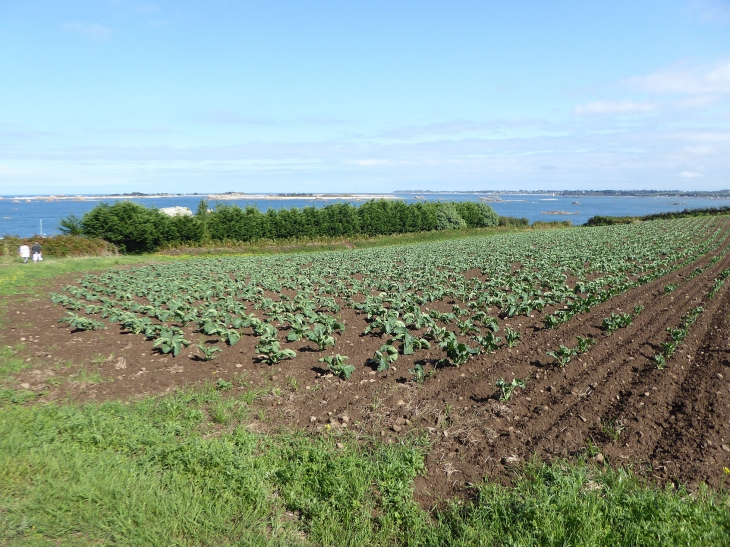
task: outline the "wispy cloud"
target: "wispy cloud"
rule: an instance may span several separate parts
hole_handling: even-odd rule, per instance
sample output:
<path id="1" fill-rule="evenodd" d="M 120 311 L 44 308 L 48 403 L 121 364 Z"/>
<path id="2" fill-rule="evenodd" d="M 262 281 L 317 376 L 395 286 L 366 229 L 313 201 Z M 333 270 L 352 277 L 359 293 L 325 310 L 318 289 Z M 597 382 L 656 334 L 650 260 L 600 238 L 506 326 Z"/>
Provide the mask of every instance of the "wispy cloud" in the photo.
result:
<path id="1" fill-rule="evenodd" d="M 651 102 L 637 102 L 629 100 L 615 101 L 600 101 L 600 100 L 581 105 L 576 106 L 574 110 L 575 114 L 580 115 L 594 115 L 617 114 L 626 114 L 656 111 L 659 105 Z"/>
<path id="2" fill-rule="evenodd" d="M 683 171 L 679 173 L 679 176 L 685 179 L 693 179 L 702 177 L 702 173 L 697 172 L 693 171 Z"/>
<path id="3" fill-rule="evenodd" d="M 730 94 L 730 60 L 725 60 L 717 63 L 689 66 L 679 66 L 666 69 L 647 75 L 630 78 L 624 81 L 625 85 L 636 90 L 655 94 L 694 95 L 719 95 Z"/>
<path id="4" fill-rule="evenodd" d="M 107 41 L 111 39 L 114 33 L 112 28 L 100 24 L 80 22 L 70 22 L 63 26 L 65 30 L 70 31 L 94 41 L 101 42 Z"/>
<path id="5" fill-rule="evenodd" d="M 692 11 L 699 16 L 700 20 L 710 23 L 730 24 L 730 1 L 726 0 L 695 0 L 690 7 Z"/>

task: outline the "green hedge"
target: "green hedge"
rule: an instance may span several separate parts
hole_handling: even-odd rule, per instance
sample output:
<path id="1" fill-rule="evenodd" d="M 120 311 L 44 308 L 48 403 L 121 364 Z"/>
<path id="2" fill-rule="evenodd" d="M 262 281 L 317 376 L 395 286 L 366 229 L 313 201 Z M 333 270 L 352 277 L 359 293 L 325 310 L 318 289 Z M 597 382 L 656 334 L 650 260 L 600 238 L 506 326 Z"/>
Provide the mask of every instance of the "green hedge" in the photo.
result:
<path id="1" fill-rule="evenodd" d="M 407 204 L 401 201 L 372 200 L 359 206 L 342 203 L 328 205 L 322 208 L 311 207 L 261 211 L 252 206 L 241 208 L 235 205 L 221 204 L 211 211 L 205 201 L 201 201 L 195 215 L 170 217 L 153 208 L 148 208 L 129 201 L 118 202 L 113 205 L 102 203 L 84 215 L 82 219 L 69 217 L 61 222 L 60 230 L 70 233 L 80 233 L 84 236 L 103 239 L 117 246 L 121 252 L 133 254 L 152 252 L 165 245 L 204 243 L 211 240 L 248 242 L 260 240 L 277 240 L 297 238 L 337 237 L 362 235 L 375 236 L 451 229 L 493 227 L 498 225 L 499 217 L 489 205 L 473 202 L 435 202 Z"/>

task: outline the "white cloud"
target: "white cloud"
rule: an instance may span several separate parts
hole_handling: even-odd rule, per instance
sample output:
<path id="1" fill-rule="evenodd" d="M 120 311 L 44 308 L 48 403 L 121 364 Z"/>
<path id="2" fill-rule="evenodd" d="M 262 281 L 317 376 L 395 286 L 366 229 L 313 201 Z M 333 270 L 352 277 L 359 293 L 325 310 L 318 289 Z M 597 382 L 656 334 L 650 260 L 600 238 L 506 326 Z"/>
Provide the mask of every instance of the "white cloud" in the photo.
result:
<path id="1" fill-rule="evenodd" d="M 107 41 L 113 36 L 114 32 L 112 28 L 99 24 L 79 22 L 72 22 L 64 25 L 65 29 L 95 41 Z"/>
<path id="2" fill-rule="evenodd" d="M 703 176 L 702 173 L 691 171 L 683 171 L 678 175 L 681 177 L 687 179 L 693 179 L 698 178 Z"/>
<path id="3" fill-rule="evenodd" d="M 722 95 L 730 93 L 730 59 L 721 62 L 708 65 L 693 66 L 672 68 L 660 71 L 644 76 L 633 77 L 626 80 L 625 84 L 638 90 L 656 94 L 701 95 L 709 96 L 718 94 Z"/>
<path id="4" fill-rule="evenodd" d="M 600 115 L 609 114 L 623 114 L 647 112 L 653 111 L 657 109 L 657 105 L 650 102 L 637 102 L 629 100 L 621 101 L 594 101 L 583 105 L 579 105 L 574 109 L 575 114 L 582 115 L 592 115 L 596 114 Z"/>

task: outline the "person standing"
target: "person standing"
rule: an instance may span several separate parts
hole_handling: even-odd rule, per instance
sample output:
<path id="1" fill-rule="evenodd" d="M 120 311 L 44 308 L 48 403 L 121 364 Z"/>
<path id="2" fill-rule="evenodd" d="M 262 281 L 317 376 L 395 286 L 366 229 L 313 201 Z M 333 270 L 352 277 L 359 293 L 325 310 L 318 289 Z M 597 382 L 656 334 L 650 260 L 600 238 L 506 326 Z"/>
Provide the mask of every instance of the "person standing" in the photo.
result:
<path id="1" fill-rule="evenodd" d="M 42 257 L 42 250 L 40 244 L 36 241 L 32 247 L 33 258 L 33 262 L 35 263 L 43 260 Z"/>
<path id="2" fill-rule="evenodd" d="M 27 244 L 23 243 L 19 248 L 19 254 L 22 259 L 23 259 L 23 263 L 27 263 L 30 257 L 30 249 Z"/>

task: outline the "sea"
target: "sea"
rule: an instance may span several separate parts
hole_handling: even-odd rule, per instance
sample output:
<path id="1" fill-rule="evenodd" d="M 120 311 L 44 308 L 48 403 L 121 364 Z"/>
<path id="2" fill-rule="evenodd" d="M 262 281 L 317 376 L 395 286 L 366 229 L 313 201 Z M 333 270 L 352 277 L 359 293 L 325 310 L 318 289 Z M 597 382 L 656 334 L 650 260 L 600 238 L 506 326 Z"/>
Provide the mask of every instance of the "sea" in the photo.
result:
<path id="1" fill-rule="evenodd" d="M 636 216 L 687 209 L 726 206 L 730 205 L 730 198 L 653 197 L 556 195 L 548 194 L 523 194 L 495 195 L 463 193 L 393 193 L 392 197 L 410 203 L 421 201 L 486 201 L 500 216 L 526 217 L 531 223 L 535 221 L 560 221 L 569 220 L 575 225 L 584 224 L 590 217 L 598 215 L 621 216 Z M 0 203 L 0 236 L 13 235 L 23 237 L 59 235 L 59 220 L 73 214 L 79 218 L 103 201 L 110 204 L 123 199 L 147 206 L 160 208 L 178 206 L 187 207 L 194 212 L 203 196 L 179 196 L 144 198 L 137 197 L 103 198 L 86 197 L 82 200 L 58 200 L 28 199 L 32 196 L 2 196 Z M 208 200 L 209 207 L 214 208 L 219 202 L 242 207 L 252 205 L 261 210 L 314 206 L 320 208 L 332 203 L 349 203 L 358 206 L 368 199 L 358 194 L 358 198 L 336 199 L 289 199 L 285 198 L 267 199 Z"/>

